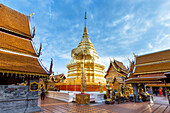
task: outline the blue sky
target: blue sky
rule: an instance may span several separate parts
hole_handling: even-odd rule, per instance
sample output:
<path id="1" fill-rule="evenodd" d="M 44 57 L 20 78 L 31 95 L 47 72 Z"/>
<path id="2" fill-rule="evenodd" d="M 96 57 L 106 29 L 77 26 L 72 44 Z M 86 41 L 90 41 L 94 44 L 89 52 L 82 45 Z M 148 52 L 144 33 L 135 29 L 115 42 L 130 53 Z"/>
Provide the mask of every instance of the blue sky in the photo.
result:
<path id="1" fill-rule="evenodd" d="M 127 67 L 128 63 L 128 58 L 133 59 L 133 51 L 136 55 L 140 55 L 154 52 L 163 50 L 170 49 L 170 0 L 0 0 L 1 3 L 7 6 L 20 12 L 28 15 L 35 12 L 35 15 L 32 16 L 30 21 L 32 29 L 35 25 L 36 34 L 33 40 L 36 48 L 39 49 L 40 42 L 43 45 L 42 54 L 40 58 L 47 69 L 49 69 L 50 65 L 50 59 L 53 58 L 54 60 L 53 70 L 55 74 L 59 73 L 63 73 L 67 75 L 67 70 L 66 65 L 70 62 L 71 58 L 71 50 L 77 47 L 82 37 L 84 26 L 84 14 L 87 10 L 87 26 L 89 37 L 93 44 L 97 52 L 102 63 L 106 65 L 106 71 L 110 62 L 109 58 L 114 58 L 118 60 L 123 62 Z"/>

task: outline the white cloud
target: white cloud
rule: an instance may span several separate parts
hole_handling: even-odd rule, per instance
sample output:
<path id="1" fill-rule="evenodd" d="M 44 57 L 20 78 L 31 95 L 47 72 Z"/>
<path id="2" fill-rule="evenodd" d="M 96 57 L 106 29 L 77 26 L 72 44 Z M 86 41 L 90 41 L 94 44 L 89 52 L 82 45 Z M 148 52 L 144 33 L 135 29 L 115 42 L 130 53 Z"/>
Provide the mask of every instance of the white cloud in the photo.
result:
<path id="1" fill-rule="evenodd" d="M 122 20 L 128 21 L 129 20 L 134 18 L 134 14 L 128 14 L 124 16 Z"/>
<path id="2" fill-rule="evenodd" d="M 114 40 L 116 38 L 113 36 L 105 38 L 102 39 L 103 42 Z"/>
<path id="3" fill-rule="evenodd" d="M 124 35 L 127 31 L 128 30 L 130 29 L 130 26 L 129 25 L 125 25 L 123 31 Z"/>
<path id="4" fill-rule="evenodd" d="M 149 48 L 153 48 L 152 44 L 150 42 L 148 45 Z"/>
<path id="5" fill-rule="evenodd" d="M 115 20 L 111 23 L 109 23 L 108 22 L 107 27 L 114 27 L 118 25 L 118 24 L 123 22 L 128 21 L 134 18 L 134 14 L 128 14 L 126 15 L 121 18 L 117 20 Z"/>

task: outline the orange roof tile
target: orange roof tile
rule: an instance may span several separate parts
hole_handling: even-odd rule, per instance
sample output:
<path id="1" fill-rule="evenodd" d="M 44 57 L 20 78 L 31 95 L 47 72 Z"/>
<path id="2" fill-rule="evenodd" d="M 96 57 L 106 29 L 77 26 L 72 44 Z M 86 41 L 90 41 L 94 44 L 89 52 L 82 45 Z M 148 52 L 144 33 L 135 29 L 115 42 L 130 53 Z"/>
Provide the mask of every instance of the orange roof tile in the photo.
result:
<path id="1" fill-rule="evenodd" d="M 4 70 L 15 71 L 28 73 L 43 74 L 47 75 L 47 72 L 43 69 L 39 63 L 38 59 L 37 58 L 33 58 L 25 56 L 19 55 L 14 54 L 0 51 L 0 70 Z"/>
<path id="2" fill-rule="evenodd" d="M 157 79 L 166 78 L 166 76 L 160 76 L 158 77 L 142 77 L 130 78 L 124 81 L 127 83 L 153 83 L 160 82 L 161 84 L 161 81 Z"/>
<path id="3" fill-rule="evenodd" d="M 116 64 L 122 69 L 127 70 L 125 66 L 124 67 L 123 63 L 116 60 L 115 59 Z"/>
<path id="4" fill-rule="evenodd" d="M 22 39 L 22 38 L 7 34 L 7 33 L 0 32 L 0 49 L 10 50 L 10 51 L 22 53 L 30 55 L 36 56 L 36 54 L 31 43 L 31 40 L 26 39 Z"/>
<path id="5" fill-rule="evenodd" d="M 163 63 L 159 63 L 147 65 L 136 66 L 135 73 L 134 74 L 150 73 L 157 72 L 165 72 L 169 70 L 170 70 L 170 62 L 161 62 Z"/>
<path id="6" fill-rule="evenodd" d="M 158 52 L 145 55 L 137 56 L 136 59 L 136 65 L 141 64 L 148 63 L 157 62 L 161 61 L 170 60 L 170 50 L 166 50 L 164 51 Z"/>
<path id="7" fill-rule="evenodd" d="M 2 27 L 16 32 L 21 33 L 25 35 L 27 35 L 31 36 L 30 31 L 29 25 L 29 21 L 28 16 L 27 16 L 16 11 L 3 5 L 4 4 L 0 4 L 0 27 Z"/>
<path id="8" fill-rule="evenodd" d="M 113 67 L 113 69 L 115 69 L 117 72 L 118 73 L 122 75 L 125 77 L 126 76 L 127 78 L 128 71 L 126 68 L 123 64 L 123 63 L 115 60 L 115 59 L 114 62 L 110 61 L 110 65 L 109 65 L 109 68 L 107 69 L 107 71 L 106 71 L 106 75 L 103 77 L 106 78 L 109 75 L 109 71 L 111 69 L 111 67 Z M 117 67 L 117 66 L 119 66 Z M 124 68 L 122 69 L 122 68 Z M 119 67 L 119 68 L 118 68 Z M 116 69 L 115 68 L 116 68 Z"/>

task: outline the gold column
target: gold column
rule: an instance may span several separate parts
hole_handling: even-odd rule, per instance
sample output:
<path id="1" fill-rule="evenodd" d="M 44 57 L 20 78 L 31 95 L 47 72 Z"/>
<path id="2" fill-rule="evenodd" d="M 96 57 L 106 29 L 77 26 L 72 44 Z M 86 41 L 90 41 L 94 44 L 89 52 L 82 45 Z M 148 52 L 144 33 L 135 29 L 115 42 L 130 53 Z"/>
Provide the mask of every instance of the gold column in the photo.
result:
<path id="1" fill-rule="evenodd" d="M 81 83 L 81 93 L 84 93 L 84 84 L 85 86 L 84 81 L 84 56 L 82 54 L 82 61 L 81 59 L 82 65 L 82 70 Z"/>

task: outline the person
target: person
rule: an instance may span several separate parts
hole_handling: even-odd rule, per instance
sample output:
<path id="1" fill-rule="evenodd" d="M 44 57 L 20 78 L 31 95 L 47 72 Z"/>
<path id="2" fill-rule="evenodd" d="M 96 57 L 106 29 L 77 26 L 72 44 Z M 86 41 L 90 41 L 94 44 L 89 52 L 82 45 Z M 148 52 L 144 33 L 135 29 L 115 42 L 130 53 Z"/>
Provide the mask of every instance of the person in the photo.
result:
<path id="1" fill-rule="evenodd" d="M 45 91 L 43 87 L 41 89 L 41 100 L 44 100 L 45 95 Z"/>
<path id="2" fill-rule="evenodd" d="M 158 89 L 156 87 L 155 91 L 156 97 L 158 93 Z"/>
<path id="3" fill-rule="evenodd" d="M 159 91 L 159 95 L 162 95 L 162 88 L 160 88 Z"/>
<path id="4" fill-rule="evenodd" d="M 167 95 L 165 93 L 165 89 L 163 87 L 162 93 L 163 91 L 163 96 Z"/>

